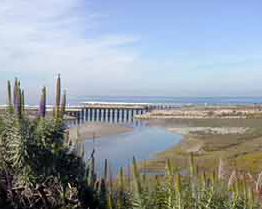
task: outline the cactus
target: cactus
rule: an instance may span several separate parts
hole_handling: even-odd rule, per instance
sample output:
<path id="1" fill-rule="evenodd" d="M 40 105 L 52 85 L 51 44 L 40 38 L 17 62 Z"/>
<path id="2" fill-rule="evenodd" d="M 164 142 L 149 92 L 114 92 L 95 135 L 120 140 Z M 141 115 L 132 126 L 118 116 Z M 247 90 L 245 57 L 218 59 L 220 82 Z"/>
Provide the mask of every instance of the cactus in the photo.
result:
<path id="1" fill-rule="evenodd" d="M 202 191 L 205 191 L 207 184 L 206 176 L 206 172 L 204 170 L 203 173 L 201 175 L 201 181 Z"/>
<path id="2" fill-rule="evenodd" d="M 39 116 L 44 118 L 46 114 L 46 88 L 44 87 L 43 87 L 42 92 L 39 108 Z"/>
<path id="3" fill-rule="evenodd" d="M 17 93 L 17 105 L 16 109 L 17 107 L 16 112 L 19 118 L 20 118 L 22 113 L 21 112 L 21 107 L 22 107 L 21 103 L 21 99 L 22 95 L 21 97 L 21 91 L 20 86 L 18 86 Z"/>
<path id="4" fill-rule="evenodd" d="M 244 205 L 246 209 L 248 207 L 248 203 L 247 198 L 248 200 L 248 194 L 247 183 L 245 177 L 245 176 L 244 174 L 242 181 L 242 187 L 243 195 Z"/>
<path id="5" fill-rule="evenodd" d="M 13 89 L 13 104 L 15 111 L 17 108 L 17 102 L 18 90 L 17 92 L 18 88 L 18 81 L 16 77 L 15 79 L 15 83 Z"/>
<path id="6" fill-rule="evenodd" d="M 107 180 L 108 168 L 108 163 L 107 159 L 105 159 L 104 168 L 104 175 L 103 177 L 106 183 Z"/>
<path id="7" fill-rule="evenodd" d="M 110 165 L 110 164 L 108 165 L 109 177 L 108 192 L 107 205 L 109 209 L 113 209 L 114 207 L 114 203 L 113 188 L 113 176 L 112 171 Z"/>
<path id="8" fill-rule="evenodd" d="M 175 191 L 177 203 L 177 207 L 178 209 L 182 209 L 182 189 L 181 182 L 181 178 L 180 174 L 179 174 L 175 176 Z"/>
<path id="9" fill-rule="evenodd" d="M 59 117 L 60 108 L 61 92 L 61 81 L 60 74 L 59 74 L 57 79 L 56 82 L 56 88 L 55 103 L 55 119 L 57 120 Z"/>
<path id="10" fill-rule="evenodd" d="M 173 169 L 172 168 L 170 159 L 167 159 L 166 162 L 165 169 L 165 173 L 167 176 L 171 176 L 173 173 Z"/>
<path id="11" fill-rule="evenodd" d="M 196 167 L 194 161 L 193 153 L 190 153 L 189 164 L 190 173 L 191 185 L 192 194 L 192 198 L 195 199 L 197 198 L 197 193 L 196 182 L 197 184 Z"/>
<path id="12" fill-rule="evenodd" d="M 16 114 L 20 119 L 21 115 L 21 106 L 22 108 L 21 102 L 22 98 L 22 94 L 20 86 L 20 81 L 18 81 L 17 77 L 15 80 L 15 83 L 13 91 L 13 97 L 14 109 Z"/>
<path id="13" fill-rule="evenodd" d="M 132 161 L 133 169 L 133 176 L 134 196 L 134 200 L 133 204 L 134 208 L 145 209 L 146 207 L 145 201 L 143 197 L 143 194 L 141 181 L 139 173 L 137 167 L 136 161 L 134 157 L 133 158 L 133 163 Z"/>
<path id="14" fill-rule="evenodd" d="M 248 209 L 253 209 L 253 207 L 255 200 L 254 201 L 255 197 L 254 199 L 254 194 L 253 190 L 251 186 L 248 186 L 247 191 L 247 204 L 248 208 L 247 206 Z"/>
<path id="15" fill-rule="evenodd" d="M 100 203 L 103 209 L 104 208 L 109 208 L 107 207 L 111 205 L 111 204 L 109 200 L 108 194 L 107 181 L 108 166 L 107 159 L 105 159 L 104 170 L 104 175 L 102 179 L 100 180 L 99 189 Z"/>
<path id="16" fill-rule="evenodd" d="M 166 162 L 165 171 L 165 175 L 167 187 L 167 202 L 168 208 L 173 208 L 174 193 L 173 192 L 173 170 L 172 168 L 170 159 L 167 159 Z"/>
<path id="17" fill-rule="evenodd" d="M 66 91 L 64 91 L 64 93 L 62 97 L 61 108 L 61 110 L 60 115 L 62 119 L 65 113 L 66 107 Z"/>
<path id="18" fill-rule="evenodd" d="M 21 110 L 22 116 L 24 114 L 25 108 L 25 101 L 24 94 L 24 90 L 22 90 L 21 93 Z"/>
<path id="19" fill-rule="evenodd" d="M 11 83 L 8 79 L 7 85 L 7 89 L 8 99 L 8 105 L 11 106 L 12 106 L 12 102 L 11 89 Z"/>
<path id="20" fill-rule="evenodd" d="M 100 204 L 102 208 L 107 208 L 108 203 L 107 205 L 108 200 L 107 193 L 106 183 L 104 179 L 101 179 L 99 183 L 99 191 L 98 189 L 99 194 L 99 198 Z"/>
<path id="21" fill-rule="evenodd" d="M 117 207 L 121 209 L 122 208 L 124 207 L 124 184 L 123 173 L 123 169 L 122 166 L 118 172 L 117 179 L 118 194 L 117 195 Z"/>
<path id="22" fill-rule="evenodd" d="M 56 87 L 55 104 L 53 114 L 55 121 L 58 121 L 59 119 L 63 119 L 64 113 L 65 115 L 66 105 L 66 91 L 64 91 L 64 93 L 62 97 L 62 103 L 61 100 L 61 78 L 59 73 L 57 80 L 56 81 Z"/>
<path id="23" fill-rule="evenodd" d="M 95 156 L 95 150 L 93 149 L 92 153 L 89 160 L 89 165 L 87 169 L 87 183 L 88 185 L 93 187 L 95 184 L 96 179 L 95 170 L 95 159 L 94 154 Z"/>

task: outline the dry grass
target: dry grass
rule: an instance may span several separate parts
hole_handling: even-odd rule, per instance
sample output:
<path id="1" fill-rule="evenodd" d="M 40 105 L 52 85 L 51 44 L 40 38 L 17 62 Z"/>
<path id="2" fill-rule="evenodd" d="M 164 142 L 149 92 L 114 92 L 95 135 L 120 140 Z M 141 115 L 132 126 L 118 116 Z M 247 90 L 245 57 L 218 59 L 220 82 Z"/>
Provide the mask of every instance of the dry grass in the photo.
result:
<path id="1" fill-rule="evenodd" d="M 240 134 L 236 133 L 219 134 L 211 132 L 199 131 L 191 132 L 185 135 L 183 140 L 177 145 L 157 154 L 156 159 L 146 161 L 146 163 L 141 164 L 149 171 L 156 171 L 164 169 L 166 159 L 171 159 L 179 168 L 185 168 L 188 160 L 187 159 L 188 153 L 193 152 L 195 153 L 195 158 L 198 164 L 200 170 L 205 170 L 209 171 L 214 169 L 220 158 L 227 160 L 230 167 L 242 171 L 246 171 L 254 173 L 259 173 L 262 169 L 262 128 L 260 128 L 262 123 L 261 119 L 245 119 L 237 120 L 229 119 L 225 120 L 217 119 L 199 119 L 197 120 L 185 120 L 179 123 L 180 127 L 185 127 L 185 123 L 190 127 L 241 127 L 248 128 L 245 132 Z M 172 127 L 169 122 L 168 128 Z"/>

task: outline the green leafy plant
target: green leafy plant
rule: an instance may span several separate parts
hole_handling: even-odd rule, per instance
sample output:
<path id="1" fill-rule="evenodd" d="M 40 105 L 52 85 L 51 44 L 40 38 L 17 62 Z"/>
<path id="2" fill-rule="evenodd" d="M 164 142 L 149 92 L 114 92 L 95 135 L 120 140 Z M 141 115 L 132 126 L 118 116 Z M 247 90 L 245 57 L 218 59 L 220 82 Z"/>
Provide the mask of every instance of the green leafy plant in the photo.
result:
<path id="1" fill-rule="evenodd" d="M 7 82 L 8 102 L 8 106 L 4 117 L 1 121 L 0 138 L 0 208 L 42 208 L 80 208 L 85 205 L 86 207 L 91 205 L 95 207 L 99 204 L 95 200 L 95 191 L 93 187 L 85 184 L 86 178 L 85 174 L 90 166 L 84 163 L 82 159 L 70 151 L 68 144 L 65 141 L 65 132 L 66 128 L 63 118 L 65 111 L 66 96 L 64 95 L 60 106 L 60 94 L 61 82 L 59 77 L 57 81 L 57 92 L 54 118 L 46 118 L 46 87 L 43 88 L 41 98 L 39 109 L 39 117 L 30 120 L 24 108 L 24 93 L 20 86 L 20 81 L 16 78 L 13 90 L 13 95 L 11 95 L 11 81 Z M 89 200 L 84 200 L 81 196 L 89 194 Z"/>

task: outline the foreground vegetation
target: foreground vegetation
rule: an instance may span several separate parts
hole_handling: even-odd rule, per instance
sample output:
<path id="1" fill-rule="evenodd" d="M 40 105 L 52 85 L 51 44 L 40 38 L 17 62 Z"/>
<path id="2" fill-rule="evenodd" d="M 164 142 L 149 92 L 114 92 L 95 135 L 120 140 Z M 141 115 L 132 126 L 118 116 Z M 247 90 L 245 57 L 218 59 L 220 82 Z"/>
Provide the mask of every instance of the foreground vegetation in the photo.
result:
<path id="1" fill-rule="evenodd" d="M 0 208 L 7 209 L 27 209 L 31 208 L 42 209 L 60 209 L 64 208 L 89 209 L 124 209 L 128 208 L 147 209 L 191 209 L 195 208 L 202 209 L 229 209 L 260 208 L 262 197 L 262 174 L 255 176 L 234 170 L 229 173 L 224 161 L 220 161 L 218 168 L 214 167 L 207 172 L 203 170 L 196 164 L 192 154 L 186 156 L 187 162 L 185 167 L 180 167 L 170 159 L 165 161 L 165 175 L 140 175 L 135 158 L 132 163 L 132 174 L 126 173 L 121 167 L 116 178 L 112 176 L 109 165 L 105 159 L 103 175 L 99 176 L 95 174 L 95 166 L 94 151 L 87 161 L 83 162 L 84 151 L 83 146 L 76 150 L 69 146 L 68 130 L 64 124 L 63 117 L 65 111 L 66 95 L 61 96 L 60 78 L 58 77 L 56 87 L 56 100 L 52 119 L 46 118 L 46 91 L 43 87 L 39 109 L 39 117 L 30 120 L 24 109 L 24 94 L 20 87 L 20 82 L 16 79 L 12 96 L 10 82 L 8 82 L 8 107 L 4 116 L 0 121 Z"/>
<path id="2" fill-rule="evenodd" d="M 16 79 L 13 90 L 13 95 L 11 95 L 11 85 L 8 81 L 8 106 L 4 117 L 1 121 L 0 138 L 0 208 L 62 208 L 94 208 L 96 204 L 91 184 L 90 171 L 90 167 L 84 164 L 81 158 L 76 155 L 72 152 L 67 144 L 68 141 L 66 128 L 63 121 L 63 117 L 65 109 L 66 97 L 63 95 L 61 104 L 60 78 L 58 77 L 56 87 L 56 101 L 52 120 L 45 117 L 46 113 L 46 89 L 43 87 L 39 109 L 39 116 L 34 119 L 29 119 L 29 116 L 25 113 L 24 104 L 24 94 L 20 87 L 20 82 Z"/>

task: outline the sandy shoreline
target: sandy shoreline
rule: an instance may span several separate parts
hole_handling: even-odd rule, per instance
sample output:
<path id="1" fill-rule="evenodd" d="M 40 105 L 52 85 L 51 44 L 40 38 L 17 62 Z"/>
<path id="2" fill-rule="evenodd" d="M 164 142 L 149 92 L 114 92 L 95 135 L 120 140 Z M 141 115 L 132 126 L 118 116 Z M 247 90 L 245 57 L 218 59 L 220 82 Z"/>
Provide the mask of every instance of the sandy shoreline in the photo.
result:
<path id="1" fill-rule="evenodd" d="M 197 105 L 189 106 L 184 106 L 171 109 L 153 110 L 145 114 L 141 115 L 136 115 L 135 118 L 140 119 L 207 119 L 211 118 L 216 119 L 227 119 L 250 118 L 262 118 L 262 105 L 257 105 L 251 104 L 249 105 L 220 105 L 216 106 L 212 105 L 204 106 Z"/>
<path id="2" fill-rule="evenodd" d="M 244 134 L 248 129 L 249 128 L 239 127 L 175 127 L 173 128 L 167 128 L 168 131 L 175 132 L 177 133 L 185 136 L 193 132 L 193 133 L 198 132 L 202 132 L 208 134 L 208 133 L 213 134 Z"/>
<path id="3" fill-rule="evenodd" d="M 115 124 L 102 123 L 88 122 L 79 127 L 71 127 L 69 130 L 70 135 L 70 139 L 75 139 L 79 138 L 79 140 L 84 140 L 89 139 L 98 138 L 102 136 L 110 135 L 114 135 L 118 134 L 132 131 L 133 129 L 132 127 L 122 126 Z"/>
<path id="4" fill-rule="evenodd" d="M 242 171 L 251 171 L 254 173 L 259 173 L 262 169 L 262 128 L 261 130 L 262 118 L 241 118 L 237 119 L 215 118 L 189 119 L 174 119 L 168 120 L 164 119 L 150 120 L 152 124 L 156 124 L 156 120 L 169 131 L 182 135 L 182 140 L 173 146 L 168 148 L 165 150 L 157 153 L 156 158 L 142 161 L 141 168 L 149 172 L 153 172 L 164 171 L 167 159 L 171 160 L 173 164 L 180 168 L 186 168 L 188 164 L 189 153 L 194 153 L 195 159 L 198 163 L 200 169 L 208 171 L 215 169 L 219 159 L 224 159 L 234 168 L 236 168 Z"/>

